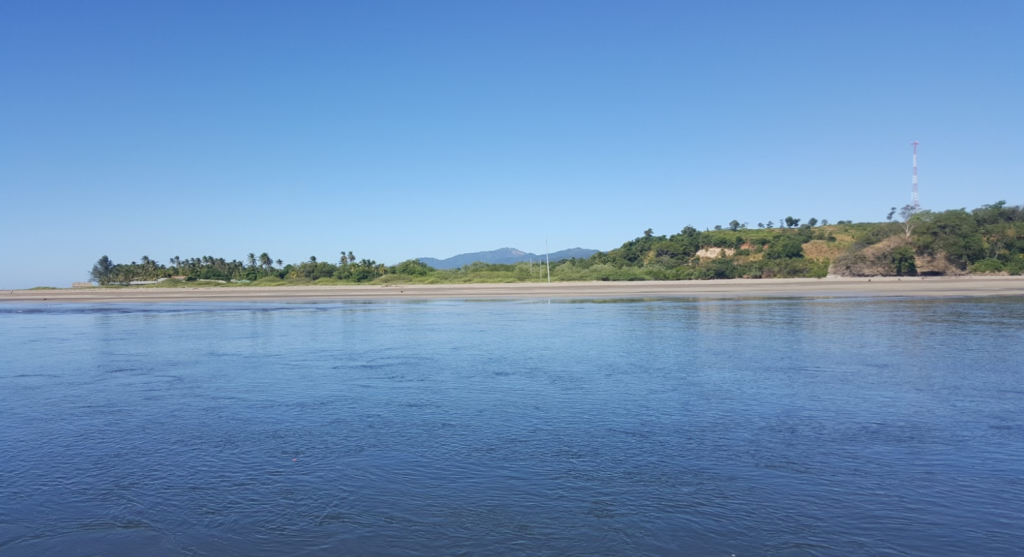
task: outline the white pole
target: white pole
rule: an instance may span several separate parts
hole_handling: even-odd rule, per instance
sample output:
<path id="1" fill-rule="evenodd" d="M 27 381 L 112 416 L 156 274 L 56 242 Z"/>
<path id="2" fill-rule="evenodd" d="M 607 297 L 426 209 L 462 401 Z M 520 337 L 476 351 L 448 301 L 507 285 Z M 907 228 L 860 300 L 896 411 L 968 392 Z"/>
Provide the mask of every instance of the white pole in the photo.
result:
<path id="1" fill-rule="evenodd" d="M 549 253 L 547 237 L 545 240 L 546 257 L 547 275 L 548 283 L 551 283 L 550 268 Z"/>

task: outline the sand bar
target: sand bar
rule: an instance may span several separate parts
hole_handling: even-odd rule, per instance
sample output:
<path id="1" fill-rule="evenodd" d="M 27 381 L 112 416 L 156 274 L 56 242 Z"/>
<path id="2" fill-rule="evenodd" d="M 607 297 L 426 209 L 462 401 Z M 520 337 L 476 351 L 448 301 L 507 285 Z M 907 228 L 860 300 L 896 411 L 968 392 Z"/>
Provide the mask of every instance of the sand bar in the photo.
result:
<path id="1" fill-rule="evenodd" d="M 92 303 L 155 302 L 254 302 L 409 299 L 414 300 L 437 299 L 624 298 L 677 298 L 874 297 L 1024 296 L 1024 277 L 999 277 L 916 278 L 741 279 L 702 281 L 580 282 L 444 285 L 224 287 L 142 288 L 55 290 L 28 290 L 0 291 L 0 302 Z"/>

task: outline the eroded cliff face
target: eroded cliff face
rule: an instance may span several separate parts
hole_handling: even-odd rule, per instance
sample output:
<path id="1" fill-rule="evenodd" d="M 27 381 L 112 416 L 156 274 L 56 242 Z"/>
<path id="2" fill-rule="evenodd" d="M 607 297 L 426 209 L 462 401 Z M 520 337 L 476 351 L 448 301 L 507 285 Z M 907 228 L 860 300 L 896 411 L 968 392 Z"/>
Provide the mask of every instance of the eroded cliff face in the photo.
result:
<path id="1" fill-rule="evenodd" d="M 915 257 L 917 274 L 924 276 L 959 276 L 968 274 L 949 262 L 944 253 L 940 252 L 934 256 L 921 256 L 919 255 Z"/>
<path id="2" fill-rule="evenodd" d="M 895 271 L 891 262 L 893 251 L 906 245 L 907 241 L 903 237 L 893 236 L 878 243 L 859 249 L 852 247 L 845 253 L 835 258 L 829 268 L 829 276 L 849 277 L 866 276 L 890 276 Z"/>
<path id="3" fill-rule="evenodd" d="M 829 276 L 842 277 L 906 276 L 956 276 L 967 274 L 950 263 L 942 252 L 929 256 L 915 254 L 910 240 L 902 236 L 892 236 L 878 243 L 859 249 L 853 246 L 845 253 L 835 258 L 829 268 Z"/>
<path id="4" fill-rule="evenodd" d="M 715 247 L 706 247 L 697 251 L 695 255 L 696 257 L 705 258 L 718 258 L 723 252 L 727 258 L 735 255 L 736 249 Z"/>

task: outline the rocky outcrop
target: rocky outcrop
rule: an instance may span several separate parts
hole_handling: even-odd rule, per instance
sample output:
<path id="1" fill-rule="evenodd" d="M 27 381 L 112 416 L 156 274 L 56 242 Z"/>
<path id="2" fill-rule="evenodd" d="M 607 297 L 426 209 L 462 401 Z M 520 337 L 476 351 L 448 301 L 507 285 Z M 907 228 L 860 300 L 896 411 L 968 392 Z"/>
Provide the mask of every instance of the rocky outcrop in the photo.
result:
<path id="1" fill-rule="evenodd" d="M 943 252 L 928 256 L 914 254 L 910 240 L 901 235 L 895 235 L 869 246 L 859 249 L 855 247 L 835 258 L 830 266 L 828 275 L 836 277 L 864 277 L 914 275 L 937 276 L 957 276 L 965 274 L 949 262 Z"/>
<path id="2" fill-rule="evenodd" d="M 933 256 L 916 256 L 915 261 L 918 274 L 925 276 L 958 276 L 966 274 L 952 264 L 946 259 L 945 254 L 941 252 Z"/>
<path id="3" fill-rule="evenodd" d="M 901 235 L 893 235 L 883 241 L 861 249 L 852 248 L 846 253 L 834 259 L 828 269 L 828 276 L 894 276 L 910 274 L 927 274 L 931 275 L 962 274 L 948 262 L 943 254 L 930 257 L 914 255 L 910 241 Z"/>
<path id="4" fill-rule="evenodd" d="M 734 255 L 736 250 L 730 248 L 710 247 L 705 247 L 696 252 L 696 257 L 703 258 L 718 258 L 723 252 L 728 258 Z"/>

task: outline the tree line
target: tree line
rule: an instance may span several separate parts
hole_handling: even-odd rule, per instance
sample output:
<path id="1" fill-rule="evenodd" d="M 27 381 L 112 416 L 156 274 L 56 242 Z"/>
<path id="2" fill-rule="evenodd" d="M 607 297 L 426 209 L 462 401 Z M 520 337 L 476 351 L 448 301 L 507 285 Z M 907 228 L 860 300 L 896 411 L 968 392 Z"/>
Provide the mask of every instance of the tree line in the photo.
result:
<path id="1" fill-rule="evenodd" d="M 303 262 L 287 265 L 280 259 L 274 259 L 266 252 L 259 255 L 250 252 L 243 261 L 206 256 L 191 258 L 171 257 L 167 266 L 145 255 L 138 262 L 116 263 L 104 254 L 94 265 L 89 274 L 90 280 L 101 285 L 126 285 L 133 282 L 154 281 L 162 279 L 175 279 L 187 281 L 203 280 L 253 282 L 263 279 L 293 280 L 297 279 L 314 280 L 328 278 L 352 282 L 368 282 L 391 273 L 423 274 L 430 268 L 417 261 L 407 261 L 394 266 L 387 266 L 370 259 L 357 259 L 352 251 L 342 251 L 337 264 L 321 261 L 314 256 Z"/>

